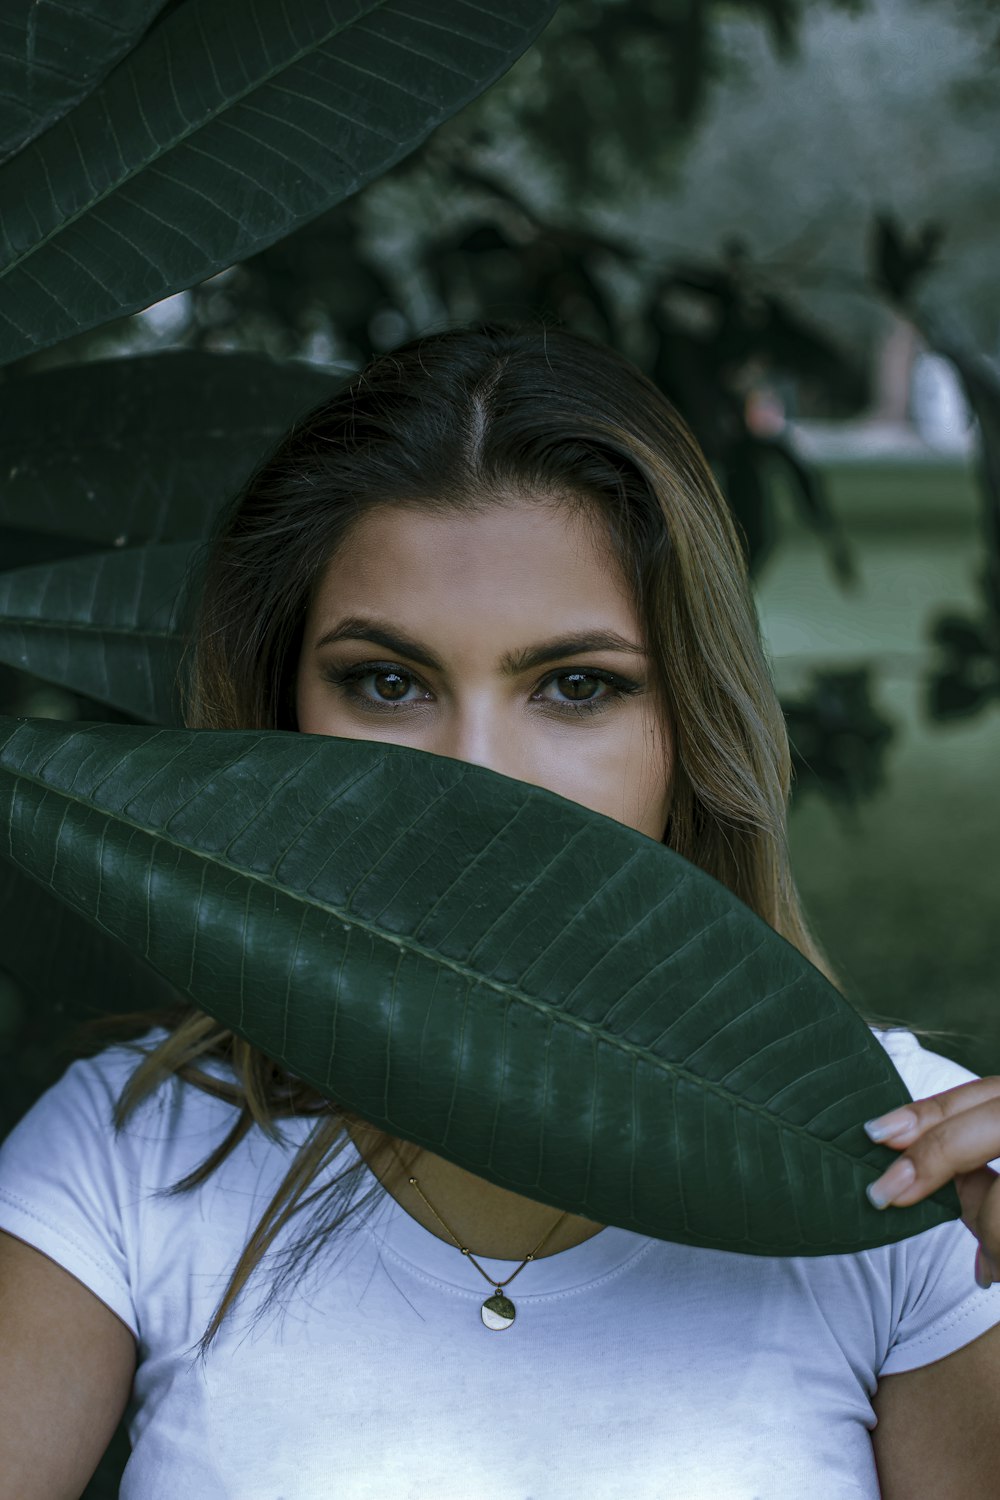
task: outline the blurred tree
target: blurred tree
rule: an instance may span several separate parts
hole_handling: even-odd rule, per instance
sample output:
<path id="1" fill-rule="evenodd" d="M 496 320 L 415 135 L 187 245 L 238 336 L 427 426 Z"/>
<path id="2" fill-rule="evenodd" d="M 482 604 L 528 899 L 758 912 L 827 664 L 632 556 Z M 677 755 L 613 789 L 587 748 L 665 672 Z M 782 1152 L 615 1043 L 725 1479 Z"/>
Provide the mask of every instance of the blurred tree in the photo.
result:
<path id="1" fill-rule="evenodd" d="M 657 164 L 669 173 L 679 167 L 686 140 L 703 115 L 715 85 L 731 68 L 719 23 L 735 13 L 763 27 L 775 56 L 788 63 L 797 59 L 799 34 L 809 0 L 610 0 L 581 0 L 561 8 L 511 89 L 522 88 L 516 97 L 519 131 L 525 151 L 558 167 L 567 196 L 596 198 L 620 191 L 623 168 L 653 183 Z M 826 0 L 836 9 L 857 15 L 868 0 Z M 495 116 L 506 101 L 497 98 L 479 112 L 485 120 Z"/>
<path id="2" fill-rule="evenodd" d="M 977 582 L 984 601 L 979 617 L 948 610 L 937 613 L 930 621 L 929 634 L 939 658 L 925 677 L 926 711 L 932 722 L 948 723 L 973 716 L 1000 699 L 1000 375 L 954 326 L 947 326 L 940 313 L 924 304 L 921 296 L 945 236 L 944 225 L 930 220 L 908 233 L 890 211 L 883 208 L 876 213 L 871 227 L 869 246 L 872 282 L 897 312 L 906 316 L 922 334 L 930 348 L 949 359 L 957 372 L 979 427 L 979 468 L 983 507 L 985 563 Z"/>

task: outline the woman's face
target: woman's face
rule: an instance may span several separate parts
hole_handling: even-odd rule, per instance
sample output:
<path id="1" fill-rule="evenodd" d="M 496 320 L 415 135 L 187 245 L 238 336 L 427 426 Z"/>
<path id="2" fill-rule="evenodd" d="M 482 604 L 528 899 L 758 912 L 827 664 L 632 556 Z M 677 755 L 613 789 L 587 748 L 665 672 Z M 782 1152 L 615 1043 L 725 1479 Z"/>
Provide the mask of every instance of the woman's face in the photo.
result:
<path id="1" fill-rule="evenodd" d="M 510 502 L 477 516 L 435 515 L 393 506 L 381 506 L 360 520 L 321 577 L 308 612 L 296 684 L 297 723 L 300 731 L 404 745 L 475 764 L 566 797 L 661 841 L 669 810 L 674 748 L 669 730 L 661 722 L 639 622 L 619 577 L 602 524 L 547 504 Z"/>

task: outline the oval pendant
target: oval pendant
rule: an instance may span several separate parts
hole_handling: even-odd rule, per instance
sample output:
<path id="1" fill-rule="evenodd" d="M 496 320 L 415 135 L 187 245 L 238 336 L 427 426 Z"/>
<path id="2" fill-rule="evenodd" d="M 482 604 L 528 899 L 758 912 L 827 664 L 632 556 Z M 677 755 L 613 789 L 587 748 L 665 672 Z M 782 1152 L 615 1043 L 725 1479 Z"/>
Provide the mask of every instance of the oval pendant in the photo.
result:
<path id="1" fill-rule="evenodd" d="M 483 1302 L 481 1309 L 482 1320 L 486 1327 L 493 1330 L 504 1330 L 512 1325 L 516 1317 L 514 1304 L 499 1291 Z"/>

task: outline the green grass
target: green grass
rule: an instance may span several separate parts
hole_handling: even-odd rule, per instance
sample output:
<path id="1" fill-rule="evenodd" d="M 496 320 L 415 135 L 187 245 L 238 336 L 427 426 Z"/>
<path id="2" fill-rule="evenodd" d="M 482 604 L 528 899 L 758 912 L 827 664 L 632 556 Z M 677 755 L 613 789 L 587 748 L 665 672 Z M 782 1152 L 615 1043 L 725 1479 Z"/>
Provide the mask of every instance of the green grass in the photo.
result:
<path id="1" fill-rule="evenodd" d="M 950 532 L 971 533 L 978 526 L 982 505 L 974 464 L 964 460 L 928 459 L 917 462 L 891 462 L 880 460 L 828 463 L 818 466 L 826 485 L 833 511 L 851 533 L 896 532 L 904 528 L 909 534 Z M 792 533 L 812 534 L 801 521 L 782 471 L 776 468 L 774 478 L 781 520 Z"/>

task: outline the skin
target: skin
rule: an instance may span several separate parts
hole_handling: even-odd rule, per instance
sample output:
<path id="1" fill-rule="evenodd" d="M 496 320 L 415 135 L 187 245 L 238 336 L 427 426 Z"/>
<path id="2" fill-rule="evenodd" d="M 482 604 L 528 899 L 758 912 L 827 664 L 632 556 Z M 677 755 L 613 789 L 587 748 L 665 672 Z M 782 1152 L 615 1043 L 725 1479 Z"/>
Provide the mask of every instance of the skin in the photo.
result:
<path id="1" fill-rule="evenodd" d="M 1000 1077 L 987 1076 L 915 1102 L 865 1125 L 871 1137 L 902 1153 L 871 1190 L 886 1201 L 875 1206 L 911 1206 L 953 1179 L 962 1207 L 962 1218 L 979 1243 L 977 1275 L 983 1286 L 1000 1280 L 1000 1178 L 987 1164 L 1000 1157 Z"/>
<path id="2" fill-rule="evenodd" d="M 995 1497 L 1000 1466 L 1000 1329 L 995 1328 L 946 1358 L 917 1370 L 884 1378 L 872 1403 L 880 1422 L 873 1436 L 883 1500 L 948 1500 L 952 1497 Z M 865 1125 L 869 1135 L 902 1154 L 872 1187 L 887 1208 L 911 1206 L 953 1179 L 961 1203 L 963 1220 L 979 1243 L 975 1268 L 970 1264 L 970 1291 L 975 1277 L 984 1287 L 996 1280 L 1000 1249 L 1000 1194 L 997 1174 L 986 1164 L 1000 1156 L 1000 1077 L 985 1077 L 917 1101 Z"/>
<path id="3" fill-rule="evenodd" d="M 641 626 L 620 575 L 610 562 L 610 543 L 600 519 L 576 515 L 541 498 L 528 502 L 511 500 L 478 516 L 436 516 L 399 507 L 381 507 L 359 521 L 320 579 L 308 611 L 296 683 L 296 707 L 299 731 L 401 744 L 472 763 L 555 792 L 661 841 L 669 812 L 674 754 L 672 736 L 657 701 Z M 431 1203 L 474 1255 L 520 1262 L 560 1217 L 552 1208 L 492 1184 L 429 1152 L 423 1152 L 412 1170 Z M 501 669 L 500 656 L 576 632 L 615 631 L 640 651 L 606 649 L 568 653 L 510 676 Z M 424 648 L 440 665 L 435 670 L 368 637 L 318 644 L 348 616 L 362 616 Z M 455 1243 L 395 1166 L 380 1180 L 406 1211 L 448 1244 Z M 569 1214 L 537 1253 L 540 1258 L 583 1242 L 605 1226 Z M 599 670 L 626 680 L 638 690 L 616 697 L 610 685 L 583 674 Z M 362 680 L 337 685 L 328 674 L 376 663 Z M 351 1135 L 369 1165 L 375 1137 L 360 1128 Z M 381 712 L 366 710 L 349 695 L 352 689 L 373 703 L 413 705 Z M 577 706 L 601 698 L 608 706 L 591 714 Z"/>
<path id="4" fill-rule="evenodd" d="M 650 682 L 650 658 L 608 649 L 560 658 L 510 677 L 501 671 L 500 655 L 578 630 L 610 629 L 642 647 L 642 632 L 600 526 L 538 501 L 510 503 L 477 517 L 437 517 L 387 506 L 363 518 L 322 576 L 309 608 L 296 684 L 297 727 L 304 732 L 403 744 L 489 767 L 502 774 L 552 790 L 660 840 L 669 814 L 674 761 L 673 733 Z M 995 1500 L 1000 1462 L 1000 1330 L 993 1330 L 938 1362 L 881 1380 L 872 1403 L 878 1419 L 872 1441 L 883 1500 Z M 1000 1200 L 981 1164 L 1000 1154 L 1000 1079 L 967 1085 L 912 1106 L 920 1127 L 905 1143 L 918 1171 L 916 1186 L 896 1201 L 913 1203 L 956 1174 L 969 1226 L 1000 1253 Z M 476 1256 L 518 1262 L 557 1221 L 552 1209 L 495 1186 L 427 1151 L 412 1168 L 433 1205 Z M 439 660 L 436 670 L 368 638 L 319 645 L 323 636 L 349 615 L 378 616 L 395 635 L 406 635 Z M 611 692 L 586 678 L 575 689 L 567 674 L 607 670 L 642 686 L 591 718 L 553 706 Z M 450 1245 L 453 1241 L 397 1168 L 380 1174 L 383 1185 L 413 1218 Z M 359 708 L 327 674 L 372 662 L 383 665 L 352 686 L 372 701 L 401 699 L 418 707 L 380 714 Z M 540 1251 L 539 1258 L 580 1244 L 605 1226 L 567 1215 Z M 362 1128 L 351 1132 L 365 1161 L 374 1161 L 374 1137 Z"/>

